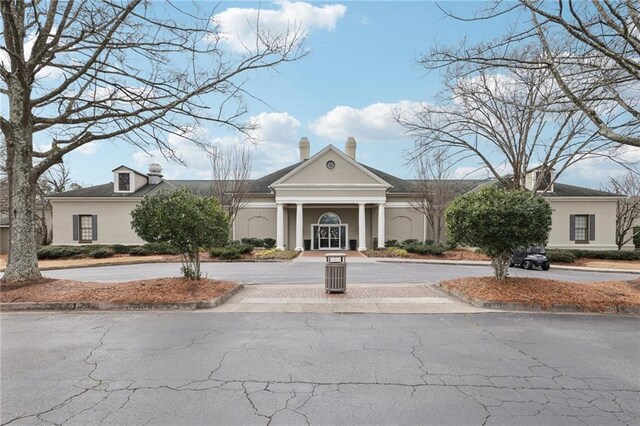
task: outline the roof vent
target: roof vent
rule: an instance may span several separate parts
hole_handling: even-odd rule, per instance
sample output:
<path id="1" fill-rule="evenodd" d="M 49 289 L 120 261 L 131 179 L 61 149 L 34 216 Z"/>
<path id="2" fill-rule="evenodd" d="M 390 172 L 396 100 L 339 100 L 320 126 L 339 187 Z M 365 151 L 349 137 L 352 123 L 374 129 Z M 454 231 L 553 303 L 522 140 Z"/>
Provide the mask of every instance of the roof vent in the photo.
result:
<path id="1" fill-rule="evenodd" d="M 163 175 L 161 174 L 162 170 L 162 167 L 157 163 L 151 163 L 148 168 L 148 174 L 147 172 L 148 179 L 148 183 L 154 185 L 156 185 L 162 182 L 162 179 Z"/>

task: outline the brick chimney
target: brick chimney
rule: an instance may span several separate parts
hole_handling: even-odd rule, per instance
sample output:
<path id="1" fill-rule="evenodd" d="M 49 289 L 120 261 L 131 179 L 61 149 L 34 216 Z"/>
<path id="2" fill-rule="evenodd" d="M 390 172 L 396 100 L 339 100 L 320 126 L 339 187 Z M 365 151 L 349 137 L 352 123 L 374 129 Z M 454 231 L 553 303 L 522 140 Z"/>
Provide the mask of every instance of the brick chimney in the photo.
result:
<path id="1" fill-rule="evenodd" d="M 345 152 L 349 157 L 355 161 L 356 159 L 356 149 L 357 145 L 356 141 L 354 137 L 348 137 L 348 138 L 345 145 Z"/>

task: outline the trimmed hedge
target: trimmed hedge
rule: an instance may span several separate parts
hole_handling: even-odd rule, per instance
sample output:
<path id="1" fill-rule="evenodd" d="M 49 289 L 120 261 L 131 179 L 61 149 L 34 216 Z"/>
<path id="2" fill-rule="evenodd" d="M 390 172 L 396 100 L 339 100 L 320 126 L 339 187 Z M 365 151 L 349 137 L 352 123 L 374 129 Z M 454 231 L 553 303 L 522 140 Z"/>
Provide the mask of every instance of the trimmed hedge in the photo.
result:
<path id="1" fill-rule="evenodd" d="M 546 251 L 546 255 L 550 262 L 555 263 L 571 263 L 575 261 L 576 257 L 570 250 L 548 249 Z"/>
<path id="2" fill-rule="evenodd" d="M 147 256 L 151 254 L 151 252 L 149 252 L 149 250 L 142 246 L 134 246 L 129 249 L 129 255 L 132 256 Z"/>
<path id="3" fill-rule="evenodd" d="M 265 249 L 270 249 L 274 248 L 276 244 L 276 240 L 272 238 L 265 238 L 263 241 L 263 245 Z"/>
<path id="4" fill-rule="evenodd" d="M 111 248 L 103 247 L 105 248 L 99 248 L 94 250 L 89 253 L 89 256 L 96 259 L 113 257 L 115 254 L 114 250 Z"/>
<path id="5" fill-rule="evenodd" d="M 240 243 L 250 245 L 254 247 L 263 247 L 264 245 L 264 240 L 259 238 L 248 237 L 246 238 L 241 238 Z"/>
<path id="6" fill-rule="evenodd" d="M 440 245 L 418 244 L 412 245 L 403 246 L 407 252 L 412 253 L 423 255 L 434 255 L 439 256 L 443 255 L 446 250 L 446 247 Z"/>
<path id="7" fill-rule="evenodd" d="M 600 259 L 607 260 L 640 260 L 640 251 L 637 250 L 633 251 L 620 251 L 616 250 L 602 251 L 598 251 L 575 249 L 569 250 L 578 258 Z"/>
<path id="8" fill-rule="evenodd" d="M 640 260 L 640 250 L 628 251 L 609 250 L 605 251 L 594 250 L 572 249 L 561 250 L 557 249 L 547 249 L 546 254 L 551 262 L 571 263 L 580 258 L 610 260 L 625 260 L 627 261 Z"/>
<path id="9" fill-rule="evenodd" d="M 142 247 L 146 249 L 150 254 L 165 255 L 177 255 L 181 254 L 180 250 L 168 244 L 162 243 L 145 243 Z"/>

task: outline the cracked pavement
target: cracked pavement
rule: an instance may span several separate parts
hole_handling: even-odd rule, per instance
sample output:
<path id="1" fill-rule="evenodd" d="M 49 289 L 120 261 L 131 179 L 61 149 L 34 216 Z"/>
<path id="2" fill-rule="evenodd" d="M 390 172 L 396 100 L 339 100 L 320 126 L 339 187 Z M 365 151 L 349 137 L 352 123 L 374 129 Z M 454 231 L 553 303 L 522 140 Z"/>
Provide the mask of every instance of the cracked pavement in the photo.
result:
<path id="1" fill-rule="evenodd" d="M 74 313 L 8 313 L 0 315 L 1 347 L 1 424 L 132 424 L 210 424 L 293 425 L 344 424 L 525 425 L 529 424 L 640 425 L 640 321 L 633 317 L 502 313 L 455 315 L 346 315 L 324 314 L 225 314 L 206 312 Z"/>

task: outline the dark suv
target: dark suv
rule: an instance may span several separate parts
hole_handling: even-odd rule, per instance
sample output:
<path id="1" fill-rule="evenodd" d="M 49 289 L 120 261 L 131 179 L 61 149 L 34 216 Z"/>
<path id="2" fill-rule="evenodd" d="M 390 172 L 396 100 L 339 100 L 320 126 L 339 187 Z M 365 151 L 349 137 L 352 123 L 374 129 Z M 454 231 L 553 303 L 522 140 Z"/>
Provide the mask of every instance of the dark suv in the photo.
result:
<path id="1" fill-rule="evenodd" d="M 545 271 L 549 270 L 551 264 L 545 254 L 544 248 L 539 246 L 532 246 L 530 247 L 518 247 L 513 251 L 511 259 L 510 266 L 518 265 L 526 269 L 531 269 L 535 266 L 540 268 Z"/>

